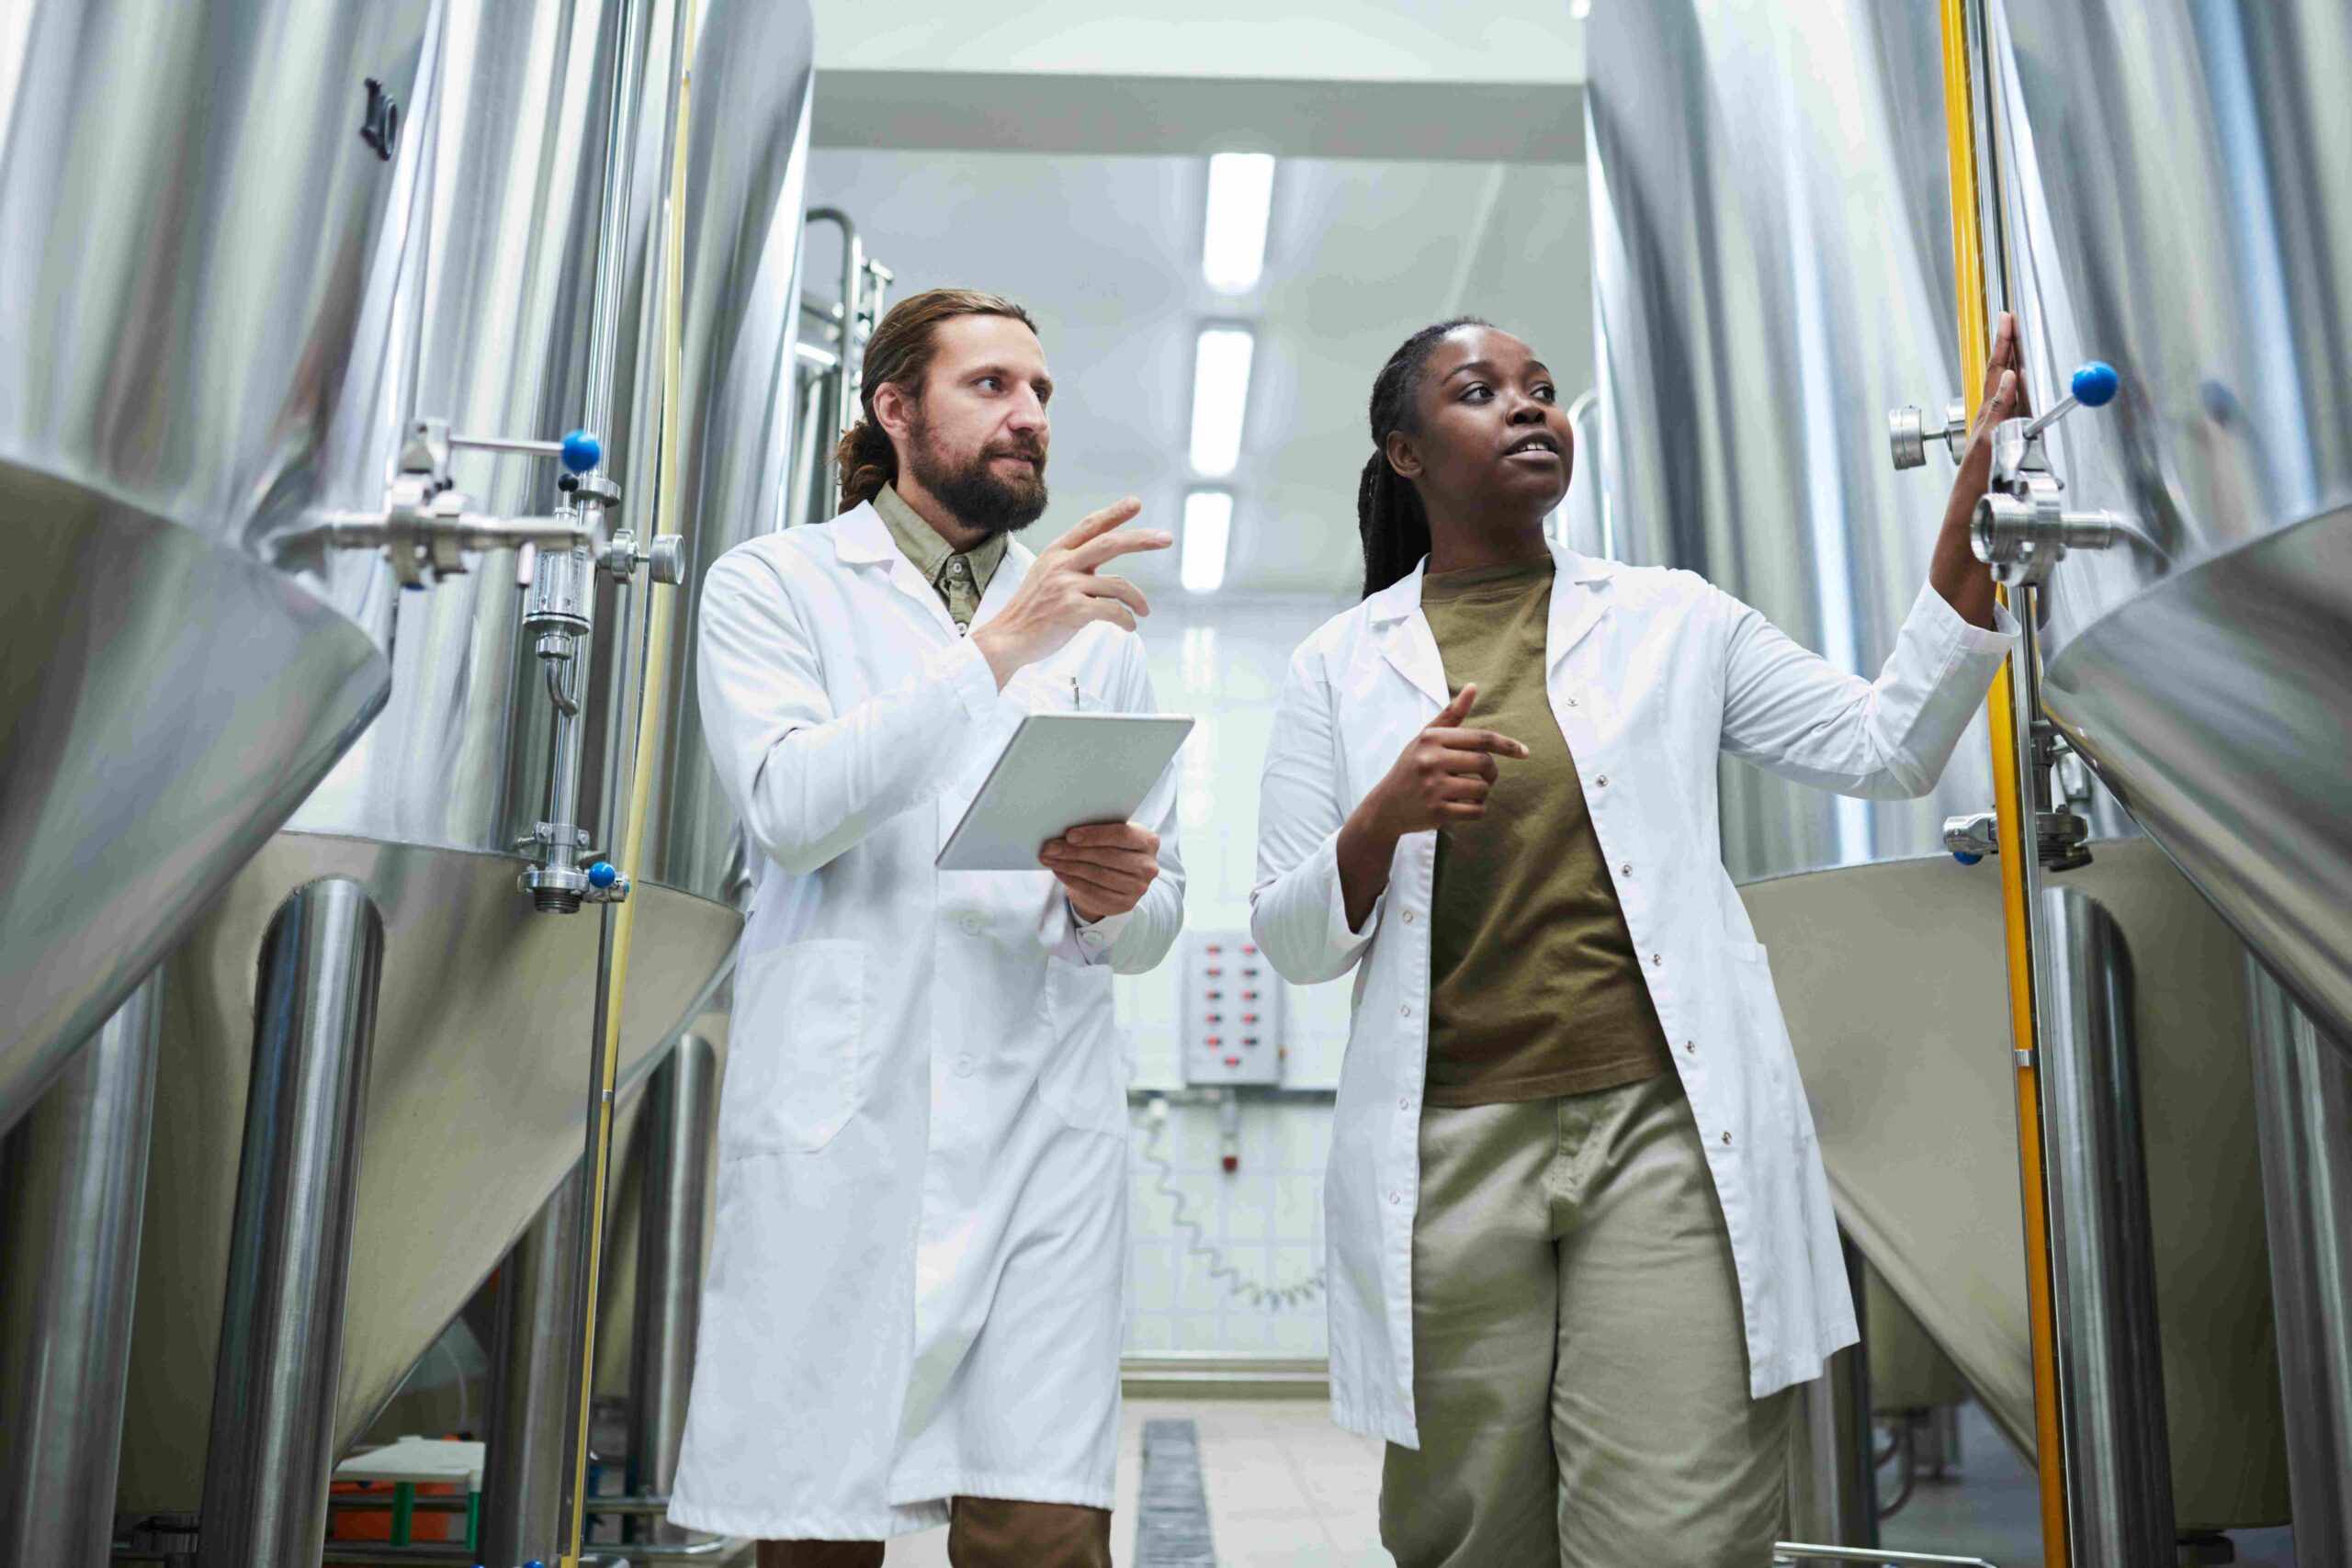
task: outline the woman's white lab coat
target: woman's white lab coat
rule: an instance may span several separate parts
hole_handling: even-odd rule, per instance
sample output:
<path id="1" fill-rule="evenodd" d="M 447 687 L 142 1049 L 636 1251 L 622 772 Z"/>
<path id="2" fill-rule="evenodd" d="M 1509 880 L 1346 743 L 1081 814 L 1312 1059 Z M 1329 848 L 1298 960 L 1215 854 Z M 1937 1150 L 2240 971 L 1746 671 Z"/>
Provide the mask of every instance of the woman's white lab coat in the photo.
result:
<path id="1" fill-rule="evenodd" d="M 1754 1396 L 1818 1376 L 1826 1355 L 1857 1337 L 1825 1175 L 1767 959 L 1721 858 L 1716 799 L 1719 751 L 1826 789 L 1869 797 L 1909 797 L 1930 790 L 2011 641 L 1967 624 L 1931 589 L 1922 590 L 1875 684 L 1839 671 L 1792 642 L 1753 610 L 1690 572 L 1623 567 L 1557 548 L 1545 657 L 1550 705 L 1569 748 L 1653 998 L 1705 1145 L 1737 1270 Z M 1448 696 L 1441 655 L 1420 608 L 1420 569 L 1322 626 L 1292 659 L 1263 774 L 1253 931 L 1275 968 L 1295 982 L 1322 982 L 1359 968 L 1326 1186 L 1332 1404 L 1343 1427 L 1416 1448 L 1410 1271 L 1430 990 L 1430 915 L 1436 834 L 1410 834 L 1396 846 L 1388 886 L 1359 931 L 1347 925 L 1334 851 L 1340 825 Z"/>
<path id="2" fill-rule="evenodd" d="M 740 546 L 715 564 L 706 583 L 698 640 L 700 710 L 722 784 L 759 852 L 758 886 L 739 954 L 720 1121 L 718 1209 L 687 1427 L 669 1517 L 689 1527 L 769 1539 L 879 1539 L 940 1523 L 955 1495 L 1112 1506 L 1127 1213 L 1127 1063 L 1113 1024 L 1112 974 L 1150 968 L 1177 935 L 1183 899 L 1170 772 L 1137 816 L 1162 836 L 1162 874 L 1135 912 L 1091 927 L 1076 920 L 1048 873 L 941 873 L 933 863 L 1022 713 L 1035 709 L 1153 710 L 1138 639 L 1099 624 L 998 691 L 988 666 L 870 508 Z M 988 585 L 976 626 L 1001 609 L 1035 558 L 1015 544 Z"/>

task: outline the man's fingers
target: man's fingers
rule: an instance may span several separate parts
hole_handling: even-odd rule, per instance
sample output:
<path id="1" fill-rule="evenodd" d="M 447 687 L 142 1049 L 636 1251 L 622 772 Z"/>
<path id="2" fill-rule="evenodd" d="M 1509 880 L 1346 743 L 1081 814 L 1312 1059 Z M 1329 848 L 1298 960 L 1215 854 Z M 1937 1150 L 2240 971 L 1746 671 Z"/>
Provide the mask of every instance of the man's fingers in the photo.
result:
<path id="1" fill-rule="evenodd" d="M 1062 863 L 1053 867 L 1053 874 L 1065 886 L 1088 889 L 1102 895 L 1131 902 L 1140 899 L 1150 885 L 1147 881 L 1080 863 Z"/>
<path id="2" fill-rule="evenodd" d="M 1434 729 L 1450 728 L 1459 725 L 1470 711 L 1477 692 L 1476 682 L 1467 684 L 1447 703 L 1428 728 Z"/>
<path id="3" fill-rule="evenodd" d="M 1128 497 L 1088 515 L 1058 539 L 1053 547 L 1072 550 L 1128 521 L 1139 513 L 1142 505 L 1137 498 Z"/>
<path id="4" fill-rule="evenodd" d="M 1446 750 L 1491 753 L 1498 756 L 1522 759 L 1530 755 L 1528 749 L 1516 739 L 1485 729 L 1433 728 L 1425 732 L 1429 738 Z"/>
<path id="5" fill-rule="evenodd" d="M 1158 833 L 1136 823 L 1108 822 L 1074 827 L 1053 843 L 1078 846 L 1105 846 L 1133 850 L 1154 854 L 1162 845 Z"/>
<path id="6" fill-rule="evenodd" d="M 1438 806 L 1436 815 L 1443 821 L 1475 821 L 1483 819 L 1487 809 L 1483 803 L 1444 802 Z"/>
<path id="7" fill-rule="evenodd" d="M 1476 775 L 1464 774 L 1441 779 L 1435 787 L 1438 800 L 1449 802 L 1484 803 L 1491 788 L 1491 782 Z"/>
<path id="8" fill-rule="evenodd" d="M 1129 632 L 1136 632 L 1138 627 L 1137 616 L 1123 603 L 1114 597 L 1090 597 L 1083 602 L 1091 607 L 1091 618 L 1114 624 Z"/>
<path id="9" fill-rule="evenodd" d="M 1091 571 L 1121 555 L 1170 548 L 1174 543 L 1173 536 L 1163 530 L 1142 529 L 1096 536 L 1070 549 L 1068 555 L 1069 563 L 1081 570 Z"/>
<path id="10" fill-rule="evenodd" d="M 1150 612 L 1148 602 L 1143 592 L 1128 580 L 1115 575 L 1098 575 L 1080 580 L 1081 591 L 1095 596 L 1116 598 L 1140 615 L 1148 615 Z"/>
<path id="11" fill-rule="evenodd" d="M 1148 879 L 1157 874 L 1159 868 L 1155 855 L 1136 849 L 1049 844 L 1043 856 L 1046 863 L 1053 867 L 1073 864 L 1091 865 L 1129 875 Z"/>

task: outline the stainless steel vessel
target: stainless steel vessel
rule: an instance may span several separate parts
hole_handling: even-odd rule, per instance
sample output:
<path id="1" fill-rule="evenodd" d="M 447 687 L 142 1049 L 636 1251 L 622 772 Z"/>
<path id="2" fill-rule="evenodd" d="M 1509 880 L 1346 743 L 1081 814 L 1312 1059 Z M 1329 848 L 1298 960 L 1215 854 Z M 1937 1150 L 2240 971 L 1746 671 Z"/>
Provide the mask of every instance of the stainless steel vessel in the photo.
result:
<path id="1" fill-rule="evenodd" d="M 1952 468 L 1939 454 L 1926 475 L 1899 475 L 1886 459 L 1885 411 L 1959 389 L 1939 7 L 1926 0 L 1781 9 L 1711 0 L 1599 9 L 1589 32 L 1589 109 L 1605 516 L 1626 558 L 1698 570 L 1845 668 L 1873 672 L 1923 582 Z M 1894 1290 L 1952 1355 L 2011 1438 L 2030 1453 L 2033 1427 L 2011 1058 L 1996 866 L 1957 866 L 1943 851 L 1944 818 L 1993 805 L 1988 740 L 1980 719 L 1929 799 L 1888 805 L 1844 801 L 1792 787 L 1727 761 L 1720 784 L 1725 857 L 1774 955 L 1842 1220 Z M 2197 1529 L 2273 1522 L 2284 1513 L 2286 1479 L 2268 1320 L 2256 1155 L 2238 955 L 2203 904 L 2109 797 L 2088 801 L 2094 863 L 2056 880 L 2098 896 L 2123 928 L 2143 984 L 2136 1015 L 2177 1519 Z"/>
<path id="2" fill-rule="evenodd" d="M 2112 509 L 2157 547 L 2070 554 L 2051 581 L 2043 704 L 2116 794 L 2337 1040 L 2352 1037 L 2352 14 L 2335 0 L 1993 0 L 1985 6 L 1991 152 L 1999 170 L 1999 197 L 1987 240 L 1988 286 L 2020 311 L 2035 396 L 2046 407 L 2077 361 L 2098 357 L 2120 371 L 2121 393 L 2109 408 L 2069 417 L 2046 440 L 2072 507 Z"/>
<path id="3" fill-rule="evenodd" d="M 413 164 L 402 127 L 429 93 L 428 0 L 241 0 L 158 10 L 80 0 L 35 0 L 0 17 L 0 533 L 12 558 L 0 588 L 0 1127 L 14 1120 L 323 773 L 385 699 L 387 663 L 365 633 L 315 590 L 272 568 L 274 536 L 322 499 L 331 424 L 388 348 L 379 285 L 401 243 Z"/>
<path id="4" fill-rule="evenodd" d="M 171 965 L 162 1094 L 175 1109 L 153 1156 L 142 1285 L 136 1336 L 120 1506 L 139 1512 L 191 1507 L 202 1475 L 201 1414 L 210 1395 L 220 1272 L 250 1036 L 254 943 L 289 889 L 326 874 L 366 887 L 386 924 L 379 1015 L 366 1112 L 334 1432 L 339 1444 L 356 1436 L 575 1165 L 580 1154 L 597 969 L 596 916 L 539 913 L 517 886 L 517 843 L 545 814 L 555 705 L 524 632 L 515 555 L 492 551 L 471 574 L 428 594 L 397 592 L 379 562 L 332 564 L 326 586 L 391 643 L 395 694 L 379 723 L 240 876 Z M 578 424 L 599 375 L 612 388 L 603 468 L 620 487 L 616 523 L 649 535 L 661 490 L 664 212 L 675 203 L 684 220 L 675 492 L 698 577 L 712 558 L 775 516 L 789 427 L 787 366 L 811 53 L 805 6 L 707 5 L 683 187 L 672 182 L 679 13 L 673 0 L 449 0 L 446 99 L 430 127 L 430 220 L 401 287 L 415 364 L 410 410 L 485 434 L 547 436 Z M 639 905 L 622 1024 L 621 1090 L 632 1093 L 715 981 L 741 922 L 727 896 L 734 828 L 691 722 L 692 598 L 681 588 L 670 626 L 650 839 L 631 896 Z M 644 621 L 626 639 L 607 587 L 581 749 L 581 813 L 610 853 L 628 777 L 625 739 L 634 737 Z M 458 483 L 495 511 L 545 512 L 556 476 L 547 458 L 458 455 Z M 595 353 L 599 321 L 612 323 L 609 360 Z M 614 168 L 629 184 L 605 201 Z"/>

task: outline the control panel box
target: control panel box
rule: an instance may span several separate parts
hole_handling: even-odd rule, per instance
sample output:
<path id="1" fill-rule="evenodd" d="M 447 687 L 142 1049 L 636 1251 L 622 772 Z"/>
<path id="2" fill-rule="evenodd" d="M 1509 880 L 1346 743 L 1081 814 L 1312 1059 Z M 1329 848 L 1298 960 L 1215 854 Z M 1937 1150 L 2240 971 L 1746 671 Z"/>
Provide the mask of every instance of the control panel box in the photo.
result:
<path id="1" fill-rule="evenodd" d="M 1179 1002 L 1182 1027 L 1182 1070 L 1184 1081 L 1190 1086 L 1279 1085 L 1283 1079 L 1284 986 L 1246 931 L 1197 931 L 1184 937 Z"/>

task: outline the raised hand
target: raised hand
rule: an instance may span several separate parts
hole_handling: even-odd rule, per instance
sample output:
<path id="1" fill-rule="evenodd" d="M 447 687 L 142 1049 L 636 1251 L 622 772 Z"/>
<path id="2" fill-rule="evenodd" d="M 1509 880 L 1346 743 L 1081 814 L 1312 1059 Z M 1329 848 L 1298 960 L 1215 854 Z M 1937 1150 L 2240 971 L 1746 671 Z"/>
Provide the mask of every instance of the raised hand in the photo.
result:
<path id="1" fill-rule="evenodd" d="M 1530 754 L 1523 743 L 1487 729 L 1464 727 L 1476 701 L 1476 685 L 1468 684 L 1404 747 L 1386 775 L 1370 791 L 1343 826 L 1336 847 L 1343 901 L 1351 926 L 1360 928 L 1385 884 L 1396 841 L 1408 834 L 1483 819 L 1487 795 L 1500 770 L 1497 758 L 1523 759 Z"/>
<path id="2" fill-rule="evenodd" d="M 1040 555 L 1006 606 L 972 637 L 993 671 L 1000 690 L 1023 666 L 1056 653 L 1087 625 L 1105 620 L 1132 631 L 1150 609 L 1144 595 L 1130 581 L 1098 570 L 1121 555 L 1170 547 L 1173 536 L 1161 530 L 1114 532 L 1139 513 L 1141 502 L 1132 497 L 1089 515 Z"/>

